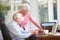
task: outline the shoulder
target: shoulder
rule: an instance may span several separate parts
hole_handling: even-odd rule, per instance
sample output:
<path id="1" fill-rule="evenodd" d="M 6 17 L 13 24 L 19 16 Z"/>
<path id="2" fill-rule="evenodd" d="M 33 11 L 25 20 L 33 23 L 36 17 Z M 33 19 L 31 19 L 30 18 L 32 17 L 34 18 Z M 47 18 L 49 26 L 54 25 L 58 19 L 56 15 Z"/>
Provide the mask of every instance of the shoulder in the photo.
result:
<path id="1" fill-rule="evenodd" d="M 14 12 L 16 13 L 20 13 L 21 15 L 22 11 L 23 10 L 18 10 Z"/>
<path id="2" fill-rule="evenodd" d="M 8 23 L 8 26 L 16 26 L 17 23 L 14 21 L 12 21 Z"/>
<path id="3" fill-rule="evenodd" d="M 29 12 L 28 14 L 27 12 L 26 16 L 30 16 Z"/>

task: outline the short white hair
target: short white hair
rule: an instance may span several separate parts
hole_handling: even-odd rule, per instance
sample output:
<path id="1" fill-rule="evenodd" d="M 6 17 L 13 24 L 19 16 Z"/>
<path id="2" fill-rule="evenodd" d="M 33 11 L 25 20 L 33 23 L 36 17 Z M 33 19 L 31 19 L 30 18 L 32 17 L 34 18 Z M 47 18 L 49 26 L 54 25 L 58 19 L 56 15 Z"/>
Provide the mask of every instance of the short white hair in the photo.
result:
<path id="1" fill-rule="evenodd" d="M 19 17 L 17 18 L 22 17 L 22 14 L 18 13 L 13 15 L 14 18 L 13 19 L 16 17 Z"/>

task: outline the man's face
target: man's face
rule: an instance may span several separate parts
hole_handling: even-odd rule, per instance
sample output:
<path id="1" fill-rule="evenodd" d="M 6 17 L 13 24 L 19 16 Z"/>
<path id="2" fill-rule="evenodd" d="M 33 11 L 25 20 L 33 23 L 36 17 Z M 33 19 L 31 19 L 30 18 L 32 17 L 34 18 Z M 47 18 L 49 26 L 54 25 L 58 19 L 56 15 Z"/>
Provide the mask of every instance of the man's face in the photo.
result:
<path id="1" fill-rule="evenodd" d="M 14 20 L 18 23 L 20 23 L 21 22 L 20 17 L 19 19 L 16 15 Z"/>

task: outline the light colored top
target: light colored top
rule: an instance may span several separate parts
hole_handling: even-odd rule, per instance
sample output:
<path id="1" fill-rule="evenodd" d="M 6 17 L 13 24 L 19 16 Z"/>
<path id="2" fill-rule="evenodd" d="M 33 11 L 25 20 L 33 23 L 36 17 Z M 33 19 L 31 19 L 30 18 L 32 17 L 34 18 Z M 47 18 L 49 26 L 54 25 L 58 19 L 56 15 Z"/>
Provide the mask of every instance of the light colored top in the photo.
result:
<path id="1" fill-rule="evenodd" d="M 19 23 L 20 27 L 24 27 L 26 31 L 27 29 L 28 31 L 28 21 L 31 21 L 35 26 L 39 27 L 41 25 L 37 23 L 32 16 L 28 13 L 24 16 L 24 22 L 23 20 L 20 24 Z M 23 12 L 19 12 L 17 13 L 21 13 Z"/>
<path id="2" fill-rule="evenodd" d="M 32 35 L 31 34 L 31 33 L 27 31 L 26 31 L 22 28 L 14 21 L 13 21 L 9 23 L 8 26 L 9 31 L 15 35 L 16 36 L 20 38 L 27 38 Z M 13 35 L 10 36 L 15 37 Z"/>

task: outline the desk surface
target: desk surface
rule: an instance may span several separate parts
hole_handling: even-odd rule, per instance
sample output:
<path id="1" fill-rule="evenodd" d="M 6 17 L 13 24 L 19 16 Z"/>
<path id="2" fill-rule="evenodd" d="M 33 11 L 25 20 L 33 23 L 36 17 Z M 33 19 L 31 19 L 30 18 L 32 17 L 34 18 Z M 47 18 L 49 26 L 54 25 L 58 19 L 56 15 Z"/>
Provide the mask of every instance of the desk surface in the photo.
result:
<path id="1" fill-rule="evenodd" d="M 35 35 L 35 39 L 34 37 L 30 39 L 33 40 L 33 39 L 36 40 L 60 40 L 60 36 L 52 35 L 43 35 L 37 34 L 39 35 Z"/>
<path id="2" fill-rule="evenodd" d="M 37 40 L 60 40 L 60 36 L 52 35 L 36 35 L 37 38 L 38 36 Z"/>

